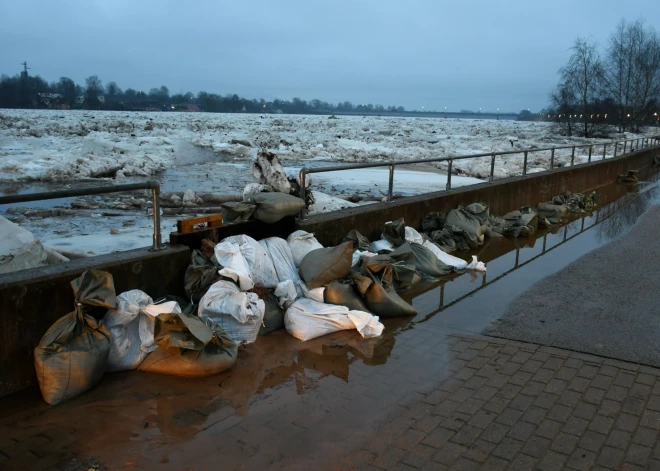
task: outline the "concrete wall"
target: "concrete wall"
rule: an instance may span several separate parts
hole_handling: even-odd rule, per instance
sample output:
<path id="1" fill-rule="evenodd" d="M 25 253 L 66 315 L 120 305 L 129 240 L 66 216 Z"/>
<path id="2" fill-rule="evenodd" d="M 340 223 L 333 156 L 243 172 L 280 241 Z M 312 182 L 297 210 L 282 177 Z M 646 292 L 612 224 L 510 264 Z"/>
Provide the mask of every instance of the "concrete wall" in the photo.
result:
<path id="1" fill-rule="evenodd" d="M 43 335 L 53 322 L 73 310 L 74 297 L 69 283 L 86 270 L 92 268 L 108 271 L 113 277 L 117 294 L 130 289 L 141 289 L 154 298 L 170 294 L 183 296 L 183 276 L 190 259 L 190 250 L 186 247 L 179 246 L 152 253 L 147 249 L 140 249 L 38 268 L 0 275 L 0 397 L 36 384 L 33 351 Z M 91 313 L 97 317 L 104 315 L 102 311 Z"/>
<path id="2" fill-rule="evenodd" d="M 485 183 L 451 190 L 404 198 L 388 203 L 378 203 L 309 217 L 297 223 L 297 228 L 314 233 L 317 239 L 324 245 L 338 245 L 351 229 L 356 229 L 372 241 L 379 238 L 385 222 L 395 220 L 403 217 L 408 225 L 419 229 L 425 215 L 433 211 L 446 212 L 460 205 L 465 206 L 474 202 L 482 202 L 488 205 L 492 214 L 500 215 L 527 205 L 533 206 L 567 190 L 574 192 L 584 192 L 597 189 L 601 186 L 616 182 L 618 175 L 626 174 L 629 170 L 640 170 L 640 180 L 648 177 L 652 168 L 654 156 L 660 156 L 660 149 L 647 149 L 620 157 L 544 172 L 498 180 L 493 183 Z"/>

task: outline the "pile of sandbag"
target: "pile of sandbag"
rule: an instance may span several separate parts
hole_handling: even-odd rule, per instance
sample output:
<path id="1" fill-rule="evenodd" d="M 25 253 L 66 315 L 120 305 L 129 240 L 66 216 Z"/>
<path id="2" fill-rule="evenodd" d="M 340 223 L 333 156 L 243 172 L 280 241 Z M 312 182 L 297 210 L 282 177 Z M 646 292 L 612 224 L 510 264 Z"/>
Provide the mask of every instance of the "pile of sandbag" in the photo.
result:
<path id="1" fill-rule="evenodd" d="M 248 202 L 229 202 L 221 204 L 224 220 L 229 223 L 233 223 L 245 221 L 253 218 L 269 224 L 274 224 L 284 218 L 298 215 L 301 210 L 305 208 L 305 202 L 301 199 L 295 196 L 284 193 L 274 192 L 264 192 L 251 195 Z"/>

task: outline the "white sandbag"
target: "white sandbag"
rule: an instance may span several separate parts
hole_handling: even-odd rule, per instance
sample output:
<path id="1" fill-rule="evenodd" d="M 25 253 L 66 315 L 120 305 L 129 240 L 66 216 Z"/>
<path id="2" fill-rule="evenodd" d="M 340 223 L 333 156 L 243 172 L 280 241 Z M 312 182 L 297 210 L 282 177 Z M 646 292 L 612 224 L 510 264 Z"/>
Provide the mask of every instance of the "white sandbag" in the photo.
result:
<path id="1" fill-rule="evenodd" d="M 303 296 L 308 299 L 323 303 L 324 301 L 325 287 L 320 287 L 309 290 L 305 284 L 302 280 L 299 285 L 303 292 Z"/>
<path id="2" fill-rule="evenodd" d="M 216 259 L 224 268 L 219 273 L 224 276 L 228 276 L 235 281 L 237 277 L 242 291 L 245 291 L 253 287 L 266 288 L 275 288 L 279 281 L 271 258 L 263 247 L 254 239 L 246 235 L 233 236 L 228 237 L 215 246 Z M 237 246 L 249 272 L 247 279 L 244 272 L 244 268 L 235 252 Z M 220 256 L 226 256 L 229 262 L 235 263 L 235 266 L 223 263 L 218 253 L 220 251 Z M 219 250 L 217 246 L 222 246 Z M 249 286 L 251 281 L 252 286 Z"/>
<path id="3" fill-rule="evenodd" d="M 153 303 L 153 299 L 141 290 L 131 290 L 117 295 L 117 309 L 108 310 L 102 321 L 102 325 L 110 331 L 110 348 L 107 367 L 106 371 L 111 372 L 136 369 L 148 353 L 141 349 L 142 341 L 140 337 L 140 317 L 147 314 L 141 314 L 142 309 Z"/>
<path id="4" fill-rule="evenodd" d="M 458 270 L 463 270 L 467 268 L 468 264 L 467 262 L 459 258 L 452 255 L 448 254 L 440 249 L 437 245 L 427 240 L 421 245 L 426 248 L 433 252 L 436 257 L 445 264 L 455 267 Z"/>
<path id="5" fill-rule="evenodd" d="M 468 270 L 472 270 L 477 271 L 486 272 L 486 265 L 482 262 L 478 261 L 477 256 L 472 255 L 472 261 L 471 263 L 467 265 L 466 269 Z"/>
<path id="6" fill-rule="evenodd" d="M 405 241 L 413 243 L 411 242 L 417 243 L 421 245 L 424 241 L 424 239 L 420 233 L 413 228 L 406 225 L 405 230 Z"/>
<path id="7" fill-rule="evenodd" d="M 363 311 L 355 310 L 349 310 L 348 316 L 354 324 L 359 333 L 365 338 L 371 338 L 380 336 L 384 329 L 384 325 L 379 321 L 379 317 Z"/>
<path id="8" fill-rule="evenodd" d="M 141 341 L 141 350 L 146 353 L 149 353 L 158 348 L 154 341 L 155 318 L 160 314 L 165 313 L 180 313 L 182 312 L 177 302 L 173 301 L 169 301 L 161 304 L 150 304 L 144 307 L 142 310 L 143 315 L 139 316 L 139 334 Z"/>
<path id="9" fill-rule="evenodd" d="M 375 252 L 379 252 L 384 250 L 388 251 L 392 251 L 394 250 L 394 246 L 390 242 L 383 238 L 379 240 L 370 243 Z"/>
<path id="10" fill-rule="evenodd" d="M 238 286 L 231 282 L 222 280 L 214 283 L 200 301 L 198 312 L 199 317 L 210 319 L 224 330 L 231 339 L 237 344 L 254 342 L 262 324 L 265 312 L 265 303 L 254 293 L 246 293 L 239 290 Z"/>
<path id="11" fill-rule="evenodd" d="M 286 240 L 276 237 L 269 237 L 258 242 L 265 250 L 270 257 L 278 279 L 279 283 L 290 280 L 296 283 L 301 281 L 291 250 Z"/>
<path id="12" fill-rule="evenodd" d="M 294 261 L 296 267 L 299 267 L 302 260 L 309 252 L 323 247 L 316 239 L 313 234 L 300 230 L 298 230 L 289 235 L 287 239 Z"/>
<path id="13" fill-rule="evenodd" d="M 46 264 L 47 254 L 40 241 L 34 238 L 33 234 L 29 231 L 0 216 L 0 274 L 36 267 L 43 266 Z"/>
<path id="14" fill-rule="evenodd" d="M 348 316 L 348 309 L 344 306 L 332 305 L 314 301 L 306 298 L 300 298 L 289 307 L 285 314 L 284 319 L 285 328 L 290 335 L 302 341 L 310 340 L 325 335 L 342 330 L 350 330 L 355 328 L 355 324 Z"/>
<path id="15" fill-rule="evenodd" d="M 297 285 L 291 280 L 281 281 L 275 288 L 274 294 L 278 299 L 278 303 L 281 308 L 288 308 L 297 298 L 301 296 L 298 291 L 302 292 L 301 286 Z"/>
<path id="16" fill-rule="evenodd" d="M 379 322 L 378 318 L 368 313 L 361 311 L 351 311 L 345 306 L 328 304 L 305 298 L 301 298 L 292 304 L 286 312 L 284 319 L 285 328 L 289 334 L 302 341 L 306 341 L 341 330 L 349 330 L 356 329 L 366 338 L 380 336 L 384 328 L 383 324 Z"/>
<path id="17" fill-rule="evenodd" d="M 214 249 L 214 253 L 217 261 L 223 268 L 219 270 L 219 274 L 232 280 L 239 283 L 241 290 L 245 291 L 254 288 L 254 283 L 247 262 L 240 249 L 239 244 L 230 241 L 226 239 L 216 245 Z"/>

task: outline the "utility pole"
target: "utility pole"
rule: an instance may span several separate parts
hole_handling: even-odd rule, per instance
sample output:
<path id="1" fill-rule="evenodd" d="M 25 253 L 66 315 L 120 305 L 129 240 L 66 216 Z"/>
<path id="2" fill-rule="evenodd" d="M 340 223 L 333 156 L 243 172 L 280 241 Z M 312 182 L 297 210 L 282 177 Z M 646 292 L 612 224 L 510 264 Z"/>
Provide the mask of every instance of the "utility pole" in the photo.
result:
<path id="1" fill-rule="evenodd" d="M 21 106 L 24 108 L 30 107 L 29 98 L 29 87 L 28 72 L 29 68 L 27 66 L 27 61 L 20 64 L 22 65 L 24 69 L 21 73 L 20 87 L 21 99 Z"/>

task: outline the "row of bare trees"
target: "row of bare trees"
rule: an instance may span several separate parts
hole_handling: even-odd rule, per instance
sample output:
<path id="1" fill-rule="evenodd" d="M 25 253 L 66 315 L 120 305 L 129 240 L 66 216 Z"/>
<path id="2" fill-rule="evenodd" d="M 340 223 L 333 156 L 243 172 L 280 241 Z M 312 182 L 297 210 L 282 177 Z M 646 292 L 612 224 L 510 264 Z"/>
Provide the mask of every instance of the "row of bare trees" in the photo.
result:
<path id="1" fill-rule="evenodd" d="M 643 126 L 657 122 L 660 105 L 660 37 L 653 28 L 644 24 L 641 20 L 631 23 L 622 20 L 610 38 L 606 49 L 601 52 L 598 44 L 585 38 L 578 38 L 571 49 L 572 53 L 567 64 L 559 70 L 560 80 L 558 86 L 551 95 L 552 108 L 548 111 L 569 135 L 576 134 L 587 137 L 604 134 L 611 125 L 616 125 L 620 132 L 637 131 Z"/>

